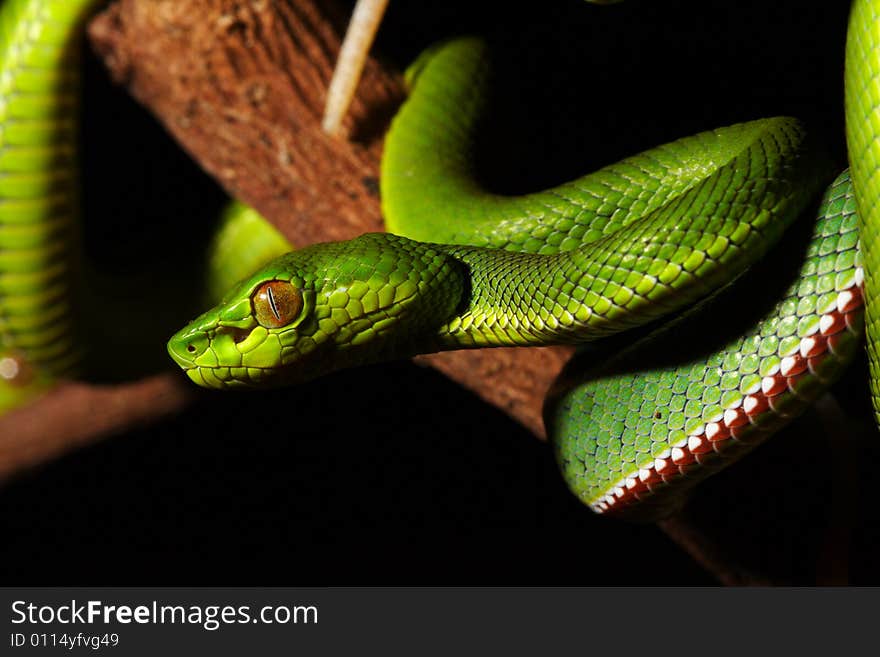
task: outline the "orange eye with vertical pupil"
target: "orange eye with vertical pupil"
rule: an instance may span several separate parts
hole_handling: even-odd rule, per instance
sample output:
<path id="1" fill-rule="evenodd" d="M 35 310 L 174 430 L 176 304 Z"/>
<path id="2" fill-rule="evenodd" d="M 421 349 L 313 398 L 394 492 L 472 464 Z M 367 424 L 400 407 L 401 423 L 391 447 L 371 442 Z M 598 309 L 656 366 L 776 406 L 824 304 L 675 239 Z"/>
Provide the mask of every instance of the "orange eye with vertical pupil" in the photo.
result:
<path id="1" fill-rule="evenodd" d="M 257 321 L 261 325 L 267 328 L 280 328 L 290 323 L 299 317 L 303 307 L 303 300 L 302 293 L 289 282 L 274 280 L 260 285 L 252 296 L 252 303 Z"/>

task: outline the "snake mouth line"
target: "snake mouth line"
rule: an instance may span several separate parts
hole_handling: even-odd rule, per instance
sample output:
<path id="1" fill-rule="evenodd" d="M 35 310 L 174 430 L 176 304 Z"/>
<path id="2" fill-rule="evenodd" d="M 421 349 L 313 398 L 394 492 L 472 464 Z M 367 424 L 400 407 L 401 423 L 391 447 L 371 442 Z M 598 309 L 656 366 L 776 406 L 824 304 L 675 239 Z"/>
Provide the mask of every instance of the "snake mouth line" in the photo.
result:
<path id="1" fill-rule="evenodd" d="M 198 385 L 214 389 L 224 389 L 241 385 L 251 385 L 255 383 L 254 378 L 247 376 L 243 377 L 233 376 L 233 370 L 241 370 L 244 374 L 249 371 L 267 372 L 273 369 L 268 367 L 239 367 L 204 365 L 193 365 L 182 368 L 188 378 Z M 205 372 L 210 372 L 214 375 L 209 378 L 204 375 Z M 221 372 L 224 376 L 213 374 L 214 372 Z"/>
<path id="2" fill-rule="evenodd" d="M 816 332 L 801 339 L 798 351 L 781 359 L 776 370 L 763 377 L 759 385 L 745 394 L 721 413 L 701 425 L 686 438 L 656 456 L 652 462 L 616 482 L 603 496 L 588 504 L 595 513 L 613 515 L 624 514 L 629 508 L 662 492 L 670 492 L 681 484 L 699 481 L 695 471 L 704 466 L 717 466 L 764 441 L 774 430 L 759 425 L 759 420 L 768 413 L 777 413 L 786 393 L 798 396 L 801 383 L 807 376 L 820 377 L 820 365 L 829 355 L 836 355 L 839 341 L 847 331 L 859 335 L 863 333 L 864 289 L 864 272 L 857 268 L 852 286 L 838 293 L 835 309 L 821 315 Z M 707 475 L 715 468 L 707 468 Z"/>

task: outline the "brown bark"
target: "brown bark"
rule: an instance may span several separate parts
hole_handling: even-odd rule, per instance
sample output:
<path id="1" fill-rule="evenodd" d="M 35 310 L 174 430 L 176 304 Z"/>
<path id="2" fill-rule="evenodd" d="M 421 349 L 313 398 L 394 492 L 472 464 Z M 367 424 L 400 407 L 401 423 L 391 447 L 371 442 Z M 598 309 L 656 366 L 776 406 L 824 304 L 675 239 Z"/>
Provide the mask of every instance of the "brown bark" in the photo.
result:
<path id="1" fill-rule="evenodd" d="M 316 3 L 219 0 L 122 0 L 94 19 L 89 30 L 92 43 L 115 80 L 125 85 L 133 96 L 155 113 L 184 149 L 234 197 L 246 201 L 274 223 L 298 246 L 320 241 L 349 238 L 362 232 L 383 230 L 376 192 L 382 127 L 402 96 L 401 79 L 382 70 L 372 59 L 368 64 L 347 127 L 355 126 L 355 142 L 329 138 L 319 129 L 324 97 L 340 41 L 338 31 Z"/>
<path id="2" fill-rule="evenodd" d="M 20 471 L 47 461 L 75 448 L 85 446 L 122 429 L 144 424 L 181 408 L 196 395 L 182 377 L 157 375 L 135 382 L 112 386 L 67 383 L 60 385 L 33 403 L 0 417 L 0 481 Z"/>

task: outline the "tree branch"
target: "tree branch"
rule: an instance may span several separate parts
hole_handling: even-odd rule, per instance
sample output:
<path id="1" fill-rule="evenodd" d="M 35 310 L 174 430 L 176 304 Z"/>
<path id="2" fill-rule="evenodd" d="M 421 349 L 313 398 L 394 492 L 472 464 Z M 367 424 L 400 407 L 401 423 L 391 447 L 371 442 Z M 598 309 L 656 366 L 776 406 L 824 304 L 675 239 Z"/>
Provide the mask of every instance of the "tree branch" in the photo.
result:
<path id="1" fill-rule="evenodd" d="M 106 386 L 71 382 L 62 384 L 31 404 L 11 412 L 0 419 L 0 482 L 20 471 L 40 464 L 62 455 L 72 449 L 85 446 L 124 428 L 131 428 L 150 422 L 182 408 L 196 396 L 196 392 L 180 377 L 162 374 L 120 385 Z"/>

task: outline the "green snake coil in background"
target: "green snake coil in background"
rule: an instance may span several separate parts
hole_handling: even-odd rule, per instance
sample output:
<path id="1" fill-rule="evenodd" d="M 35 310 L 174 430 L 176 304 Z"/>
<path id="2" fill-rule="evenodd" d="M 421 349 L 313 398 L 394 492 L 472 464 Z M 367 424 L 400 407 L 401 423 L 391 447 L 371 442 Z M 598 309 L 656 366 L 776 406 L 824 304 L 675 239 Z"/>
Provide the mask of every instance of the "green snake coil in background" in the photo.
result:
<path id="1" fill-rule="evenodd" d="M 53 378 L 75 374 L 80 356 L 74 334 L 74 291 L 78 273 L 79 250 L 77 153 L 81 36 L 85 15 L 95 0 L 57 0 L 53 1 L 7 0 L 0 9 L 0 214 L 0 363 L 4 363 L 0 377 L 0 410 L 16 405 L 47 386 Z"/>
<path id="2" fill-rule="evenodd" d="M 848 173 L 842 174 L 827 190 L 804 252 L 790 234 L 787 245 L 796 258 L 783 259 L 789 273 L 800 262 L 800 270 L 783 295 L 771 284 L 780 275 L 778 263 L 758 265 L 731 290 L 723 293 L 662 336 L 650 336 L 598 368 L 583 369 L 570 364 L 548 400 L 546 412 L 548 430 L 563 473 L 572 491 L 597 512 L 624 512 L 646 518 L 670 513 L 697 482 L 738 458 L 796 416 L 838 377 L 857 351 L 863 327 L 863 306 L 860 292 L 862 273 L 854 199 Z M 724 343 L 724 336 L 742 327 L 730 313 L 742 313 L 750 320 L 748 331 Z M 693 353 L 692 361 L 668 363 L 665 354 Z M 770 306 L 768 311 L 755 317 L 755 310 Z M 769 283 L 772 299 L 762 298 Z M 782 258 L 779 248 L 772 255 Z"/>

